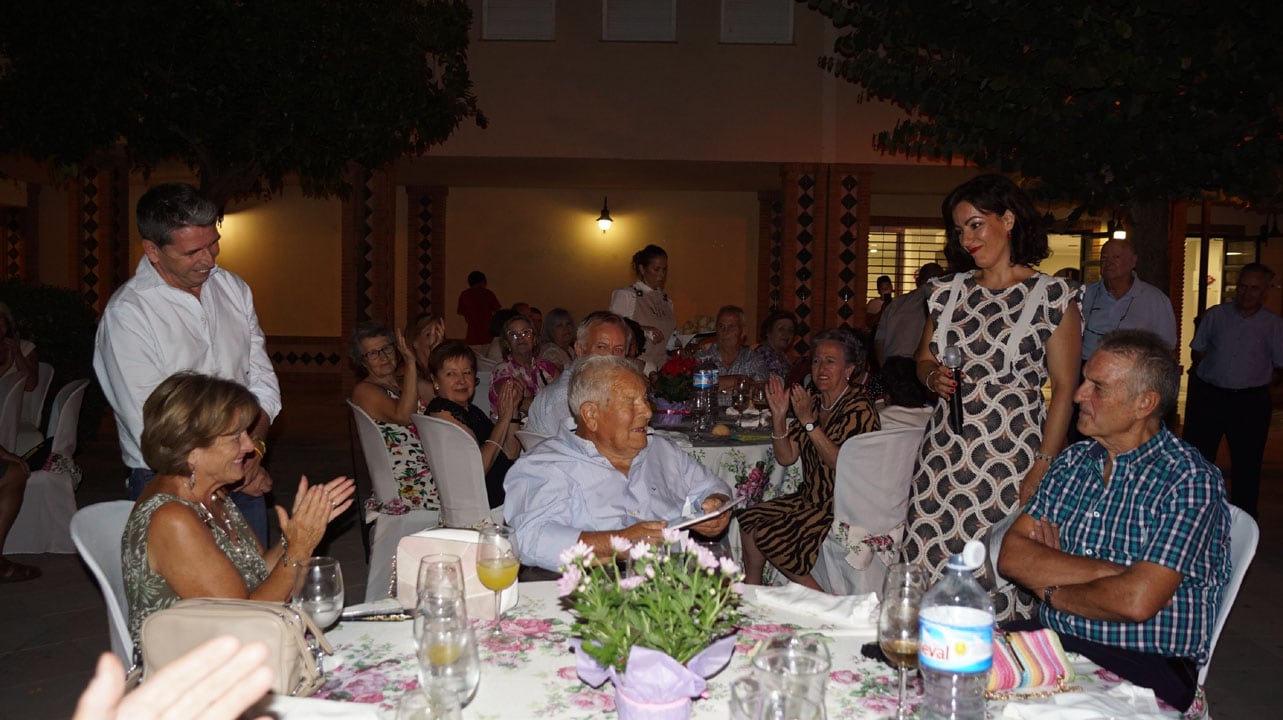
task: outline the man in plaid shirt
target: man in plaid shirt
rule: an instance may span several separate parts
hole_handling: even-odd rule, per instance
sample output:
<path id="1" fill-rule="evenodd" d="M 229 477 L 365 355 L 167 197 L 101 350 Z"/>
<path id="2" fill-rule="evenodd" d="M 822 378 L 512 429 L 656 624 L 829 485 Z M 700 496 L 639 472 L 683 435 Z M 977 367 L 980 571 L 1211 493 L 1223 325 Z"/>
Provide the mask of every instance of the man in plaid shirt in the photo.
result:
<path id="1" fill-rule="evenodd" d="M 1006 629 L 1055 629 L 1067 651 L 1077 652 L 1136 684 L 1153 689 L 1158 697 L 1183 712 L 1196 698 L 1198 664 L 1205 661 L 1222 590 L 1229 577 L 1229 508 L 1220 471 L 1162 425 L 1162 419 L 1175 405 L 1180 378 L 1168 344 L 1150 332 L 1120 329 L 1105 336 L 1084 368 L 1084 380 L 1073 398 L 1081 410 L 1077 429 L 1092 439 L 1072 445 L 1055 459 L 1025 511 L 1005 536 L 999 558 L 999 572 L 1044 598 L 1038 618 L 1009 624 Z"/>

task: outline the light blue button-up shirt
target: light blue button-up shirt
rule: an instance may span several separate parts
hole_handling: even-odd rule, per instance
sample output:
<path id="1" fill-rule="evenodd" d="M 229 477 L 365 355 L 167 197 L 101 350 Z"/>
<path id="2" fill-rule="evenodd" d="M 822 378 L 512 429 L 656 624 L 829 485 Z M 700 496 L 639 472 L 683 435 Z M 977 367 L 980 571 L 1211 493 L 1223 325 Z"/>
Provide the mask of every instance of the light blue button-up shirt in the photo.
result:
<path id="1" fill-rule="evenodd" d="M 627 477 L 612 465 L 592 443 L 574 434 L 567 420 L 557 434 L 518 459 L 505 477 L 505 521 L 515 529 L 515 543 L 523 563 L 557 571 L 561 551 L 577 542 L 581 532 L 621 530 L 642 521 L 677 521 L 688 507 L 698 508 L 708 496 L 720 493 L 732 498 L 733 492 L 727 484 L 669 440 L 651 435 L 645 448 L 634 458 Z"/>

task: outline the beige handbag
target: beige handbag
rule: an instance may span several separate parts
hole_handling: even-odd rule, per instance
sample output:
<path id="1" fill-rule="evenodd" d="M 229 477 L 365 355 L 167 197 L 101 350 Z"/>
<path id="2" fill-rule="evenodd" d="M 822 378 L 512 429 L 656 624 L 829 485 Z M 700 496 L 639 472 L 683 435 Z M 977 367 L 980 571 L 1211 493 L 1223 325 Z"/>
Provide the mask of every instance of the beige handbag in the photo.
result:
<path id="1" fill-rule="evenodd" d="M 269 648 L 268 665 L 275 671 L 272 692 L 280 695 L 309 696 L 322 686 L 324 678 L 320 668 L 320 653 L 332 654 L 333 650 L 307 613 L 284 603 L 263 601 L 205 598 L 179 600 L 171 607 L 153 613 L 144 619 L 140 632 L 143 666 L 143 681 L 165 666 L 208 640 L 224 635 L 231 635 L 246 643 L 263 641 Z M 306 636 L 310 629 L 312 638 Z"/>

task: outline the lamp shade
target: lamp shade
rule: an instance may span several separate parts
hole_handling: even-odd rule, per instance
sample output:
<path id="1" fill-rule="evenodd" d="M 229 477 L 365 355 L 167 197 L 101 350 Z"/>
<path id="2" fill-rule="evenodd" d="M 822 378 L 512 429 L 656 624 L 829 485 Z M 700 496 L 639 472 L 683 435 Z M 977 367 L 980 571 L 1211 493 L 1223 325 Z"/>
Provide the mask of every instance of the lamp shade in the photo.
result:
<path id="1" fill-rule="evenodd" d="M 604 197 L 601 213 L 597 220 L 597 223 L 600 229 L 604 232 L 609 229 L 613 222 L 608 207 L 607 197 Z"/>

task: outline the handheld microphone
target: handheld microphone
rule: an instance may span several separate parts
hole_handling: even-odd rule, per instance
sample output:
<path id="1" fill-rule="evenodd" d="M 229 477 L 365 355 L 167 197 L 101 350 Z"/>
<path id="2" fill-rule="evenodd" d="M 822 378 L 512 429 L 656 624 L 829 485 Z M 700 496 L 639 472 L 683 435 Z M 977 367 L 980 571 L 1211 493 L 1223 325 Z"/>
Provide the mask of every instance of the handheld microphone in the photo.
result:
<path id="1" fill-rule="evenodd" d="M 949 369 L 954 380 L 957 384 L 955 389 L 949 400 L 949 423 L 952 430 L 955 434 L 961 435 L 964 421 L 963 397 L 964 393 L 964 378 L 962 373 L 963 357 L 961 349 L 953 345 L 946 347 L 941 356 L 942 364 Z"/>

